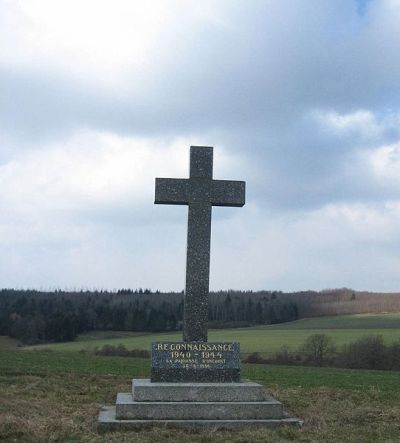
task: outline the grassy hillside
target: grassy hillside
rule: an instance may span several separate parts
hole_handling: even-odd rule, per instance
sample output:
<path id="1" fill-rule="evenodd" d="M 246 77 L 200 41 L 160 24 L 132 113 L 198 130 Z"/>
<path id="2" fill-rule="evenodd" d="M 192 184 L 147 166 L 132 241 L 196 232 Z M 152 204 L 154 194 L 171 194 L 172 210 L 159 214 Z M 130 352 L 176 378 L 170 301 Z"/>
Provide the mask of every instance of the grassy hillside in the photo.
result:
<path id="1" fill-rule="evenodd" d="M 234 432 L 212 431 L 193 433 L 163 428 L 131 433 L 117 433 L 100 436 L 96 433 L 96 418 L 101 405 L 114 403 L 117 392 L 129 391 L 131 378 L 149 376 L 149 361 L 145 359 L 106 357 L 97 357 L 87 353 L 50 351 L 25 352 L 0 348 L 0 441 L 42 442 L 46 441 L 69 442 L 185 442 L 198 443 L 212 440 L 216 443 L 228 442 L 272 442 L 277 443 L 290 441 L 303 442 L 398 442 L 398 424 L 400 420 L 400 408 L 398 400 L 400 396 L 399 372 L 330 369 L 254 365 L 244 365 L 242 375 L 265 385 L 268 391 L 282 401 L 289 412 L 305 420 L 304 429 L 284 428 L 273 431 L 250 431 Z"/>
<path id="2" fill-rule="evenodd" d="M 303 344 L 307 337 L 313 334 L 320 333 L 329 335 L 338 346 L 355 340 L 365 335 L 374 334 L 381 334 L 387 343 L 400 340 L 400 314 L 382 314 L 378 315 L 366 314 L 360 315 L 354 315 L 305 319 L 289 323 L 240 329 L 214 330 L 209 331 L 209 340 L 234 341 L 239 341 L 241 345 L 241 350 L 243 354 L 258 352 L 265 355 L 275 352 L 285 345 L 294 350 Z M 69 351 L 90 350 L 108 344 L 116 345 L 123 344 L 129 349 L 140 349 L 149 350 L 152 341 L 175 340 L 181 340 L 181 333 L 163 334 L 131 333 L 125 332 L 101 332 L 82 334 L 77 341 L 72 342 L 52 344 L 34 347 L 38 349 L 47 349 L 63 351 Z"/>
<path id="3" fill-rule="evenodd" d="M 276 329 L 357 329 L 400 329 L 400 313 L 394 314 L 360 314 L 348 315 L 330 316 L 302 319 L 287 323 L 272 325 L 271 328 Z"/>

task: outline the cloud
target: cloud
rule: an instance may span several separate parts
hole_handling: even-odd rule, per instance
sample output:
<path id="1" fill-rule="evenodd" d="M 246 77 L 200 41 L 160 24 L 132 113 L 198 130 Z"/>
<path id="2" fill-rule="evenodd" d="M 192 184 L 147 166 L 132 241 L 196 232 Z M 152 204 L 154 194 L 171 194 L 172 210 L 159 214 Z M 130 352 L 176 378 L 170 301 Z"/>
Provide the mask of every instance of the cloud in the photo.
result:
<path id="1" fill-rule="evenodd" d="M 107 84 L 123 78 L 123 69 L 144 66 L 148 59 L 148 52 L 152 50 L 164 27 L 174 19 L 166 2 L 157 2 L 156 7 L 153 2 L 142 3 L 117 0 L 112 8 L 107 1 L 95 1 L 89 0 L 83 3 L 74 0 L 57 2 L 31 0 L 20 2 L 3 2 L 2 27 L 4 35 L 0 49 L 2 56 L 2 66 L 19 67 L 39 71 L 47 70 L 55 72 L 67 70 L 72 79 L 90 83 L 94 81 Z M 93 77 L 95 71 L 102 75 Z"/>
<path id="2" fill-rule="evenodd" d="M 251 280 L 253 289 L 261 289 L 265 288 L 287 290 L 322 289 L 332 287 L 355 287 L 367 290 L 392 290 L 397 287 L 395 271 L 400 262 L 397 252 L 400 245 L 397 236 L 400 204 L 396 202 L 373 206 L 361 204 L 331 204 L 312 211 L 301 211 L 284 214 L 263 214 L 252 208 L 252 217 L 240 219 L 231 219 L 227 224 L 214 226 L 214 255 L 212 263 L 212 280 L 215 288 L 224 288 L 239 287 L 245 289 L 249 287 L 247 282 Z M 236 234 L 233 241 L 228 241 L 232 233 Z"/>
<path id="3" fill-rule="evenodd" d="M 367 141 L 381 137 L 383 134 L 383 129 L 377 122 L 375 117 L 371 111 L 361 110 L 357 110 L 358 111 L 349 114 L 341 115 L 336 112 L 316 113 L 316 118 L 324 125 L 334 133 L 347 136 L 360 138 L 367 140 Z"/>
<path id="4" fill-rule="evenodd" d="M 312 209 L 328 203 L 343 202 L 372 201 L 399 198 L 397 187 L 388 178 L 390 169 L 395 169 L 393 160 L 386 160 L 386 171 L 379 177 L 376 170 L 377 157 L 382 157 L 382 152 L 392 152 L 392 158 L 400 137 L 398 121 L 399 113 L 390 113 L 382 116 L 367 110 L 360 109 L 353 112 L 341 114 L 335 111 L 315 110 L 305 113 L 302 119 L 288 124 L 286 133 L 273 136 L 267 140 L 255 141 L 260 144 L 258 158 L 264 160 L 253 164 L 250 181 L 255 189 L 255 197 L 269 207 L 278 210 L 287 210 L 305 208 Z M 264 151 L 260 148 L 264 142 Z"/>
<path id="5" fill-rule="evenodd" d="M 0 278 L 8 286 L 83 287 L 103 287 L 138 286 L 172 288 L 184 288 L 184 251 L 187 208 L 154 205 L 154 178 L 158 176 L 187 177 L 189 163 L 188 146 L 197 142 L 196 138 L 164 140 L 119 136 L 112 133 L 98 133 L 86 131 L 64 140 L 21 153 L 13 159 L 0 167 L 0 242 L 9 252 L 1 257 Z M 222 148 L 215 152 L 215 176 L 221 179 L 242 177 L 230 177 L 244 165 L 240 158 L 229 155 Z M 229 212 L 215 216 L 222 223 L 229 216 Z"/>
<path id="6" fill-rule="evenodd" d="M 13 122 L 19 122 L 13 133 L 27 132 L 30 136 L 32 116 L 36 133 L 47 133 L 48 128 L 75 131 L 77 126 L 137 133 L 211 130 L 226 131 L 245 130 L 267 134 L 272 130 L 284 131 L 288 120 L 297 120 L 306 110 L 332 107 L 342 113 L 352 107 L 365 108 L 387 105 L 399 98 L 396 88 L 400 65 L 397 57 L 386 57 L 399 49 L 396 29 L 392 23 L 397 12 L 387 1 L 371 10 L 367 24 L 357 15 L 355 3 L 344 1 L 297 2 L 289 7 L 285 2 L 254 2 L 251 9 L 234 2 L 166 2 L 146 2 L 146 6 L 121 0 L 111 9 L 106 2 L 85 2 L 86 7 L 70 2 L 25 2 L 4 6 L 0 58 L 5 88 L 4 109 L 19 107 L 10 119 L 3 120 L 4 130 L 13 130 Z M 142 56 L 134 55 L 137 49 Z"/>
<path id="7" fill-rule="evenodd" d="M 3 208 L 8 207 L 23 215 L 34 212 L 45 215 L 58 211 L 64 215 L 69 212 L 86 211 L 103 205 L 103 207 L 125 205 L 131 200 L 138 206 L 152 200 L 155 173 L 166 169 L 176 171 L 187 166 L 183 154 L 185 141 L 176 140 L 161 146 L 155 140 L 119 136 L 111 133 L 96 133 L 88 131 L 79 133 L 68 139 L 32 150 L 26 151 L 1 167 L 1 195 Z M 162 151 L 163 157 L 159 156 Z"/>
<path id="8" fill-rule="evenodd" d="M 250 5 L 233 1 L 151 1 L 143 3 L 120 0 L 111 5 L 105 1 L 2 1 L 0 5 L 0 241 L 11 252 L 2 258 L 2 282 L 26 285 L 146 286 L 181 289 L 183 285 L 186 209 L 153 206 L 154 176 L 188 176 L 188 147 L 192 144 L 215 145 L 215 178 L 247 180 L 247 204 L 242 210 L 214 209 L 212 287 L 281 288 L 343 286 L 395 288 L 395 253 L 399 195 L 400 90 L 399 31 L 400 5 L 398 1 L 254 1 Z"/>
<path id="9" fill-rule="evenodd" d="M 374 185 L 388 192 L 400 197 L 400 142 L 394 144 L 382 146 L 376 149 L 371 150 L 366 153 L 365 158 L 366 167 L 370 173 L 374 181 Z"/>
<path id="10" fill-rule="evenodd" d="M 0 167 L 0 209 L 3 214 L 3 242 L 26 241 L 35 243 L 39 240 L 46 241 L 53 237 L 63 241 L 63 232 L 66 233 L 65 241 L 69 239 L 68 233 L 78 231 L 81 227 L 84 234 L 88 225 L 93 227 L 104 224 L 141 226 L 150 223 L 161 223 L 158 214 L 159 210 L 154 207 L 154 180 L 156 176 L 188 177 L 189 154 L 187 147 L 191 144 L 196 144 L 196 136 L 189 139 L 166 139 L 162 140 L 136 137 L 128 137 L 106 132 L 101 133 L 86 131 L 75 134 L 73 137 L 32 150 L 24 151 L 12 160 Z M 243 166 L 242 158 L 229 155 L 221 148 L 216 152 L 215 159 L 216 167 L 214 173 L 219 179 L 230 178 L 227 174 L 233 174 Z M 163 211 L 162 223 L 175 220 L 177 212 L 166 206 Z M 63 228 L 56 228 L 60 222 Z M 63 230 L 67 225 L 72 228 Z"/>

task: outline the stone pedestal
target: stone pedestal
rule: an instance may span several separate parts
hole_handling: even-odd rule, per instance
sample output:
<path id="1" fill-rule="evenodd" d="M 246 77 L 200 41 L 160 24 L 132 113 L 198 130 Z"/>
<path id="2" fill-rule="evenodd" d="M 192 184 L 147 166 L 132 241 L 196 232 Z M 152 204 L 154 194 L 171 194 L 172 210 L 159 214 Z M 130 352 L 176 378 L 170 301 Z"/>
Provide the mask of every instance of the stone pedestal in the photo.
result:
<path id="1" fill-rule="evenodd" d="M 134 379 L 132 383 L 132 393 L 119 393 L 115 406 L 103 407 L 99 415 L 98 427 L 100 431 L 134 429 L 157 425 L 200 429 L 204 428 L 237 429 L 251 427 L 275 427 L 281 425 L 302 425 L 302 421 L 296 418 L 290 417 L 284 413 L 282 404 L 265 393 L 263 386 L 246 380 L 234 383 L 153 383 L 147 379 Z"/>

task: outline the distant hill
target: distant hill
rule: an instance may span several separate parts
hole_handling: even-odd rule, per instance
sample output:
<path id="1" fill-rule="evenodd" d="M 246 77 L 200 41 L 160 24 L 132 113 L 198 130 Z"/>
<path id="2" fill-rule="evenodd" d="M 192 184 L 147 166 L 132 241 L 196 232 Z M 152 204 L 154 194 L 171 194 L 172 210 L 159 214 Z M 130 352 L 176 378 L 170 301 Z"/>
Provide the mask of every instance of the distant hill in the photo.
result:
<path id="1" fill-rule="evenodd" d="M 346 288 L 341 289 L 327 290 L 319 292 L 309 291 L 290 294 L 284 294 L 284 298 L 287 298 L 295 302 L 298 308 L 299 318 L 321 316 L 368 313 L 389 313 L 400 312 L 400 293 L 380 293 L 361 291 L 356 291 Z"/>
<path id="2" fill-rule="evenodd" d="M 170 332 L 182 330 L 183 292 L 162 293 L 158 291 L 122 289 L 118 291 L 49 291 L 2 289 L 0 293 L 0 335 L 7 335 L 28 344 L 70 341 L 75 339 L 78 334 L 90 331 L 117 331 Z M 370 313 L 400 312 L 400 293 L 383 293 L 359 292 L 344 288 L 318 292 L 310 291 L 287 293 L 276 291 L 241 291 L 229 290 L 210 293 L 209 314 L 209 328 L 221 329 L 283 323 L 303 318 L 349 314 Z"/>

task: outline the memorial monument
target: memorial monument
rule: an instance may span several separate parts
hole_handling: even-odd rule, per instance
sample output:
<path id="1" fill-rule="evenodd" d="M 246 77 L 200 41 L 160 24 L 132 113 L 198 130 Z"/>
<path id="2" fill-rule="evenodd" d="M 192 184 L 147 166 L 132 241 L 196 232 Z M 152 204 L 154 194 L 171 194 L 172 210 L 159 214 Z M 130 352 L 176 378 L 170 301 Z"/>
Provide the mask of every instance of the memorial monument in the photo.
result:
<path id="1" fill-rule="evenodd" d="M 236 342 L 208 342 L 207 337 L 211 220 L 212 206 L 243 206 L 245 202 L 245 181 L 213 180 L 213 147 L 191 146 L 190 151 L 190 179 L 156 178 L 155 204 L 167 204 L 188 205 L 188 218 L 186 280 L 184 299 L 183 342 L 152 342 L 150 379 L 132 379 L 132 393 L 118 393 L 116 405 L 103 407 L 99 415 L 99 431 L 141 428 L 145 426 L 164 425 L 192 428 L 214 428 L 272 427 L 284 424 L 302 425 L 301 420 L 286 415 L 280 402 L 267 395 L 262 385 L 240 378 L 240 345 Z"/>

